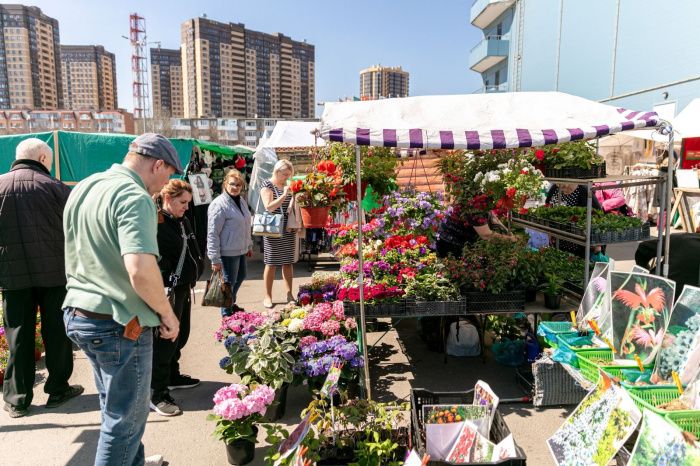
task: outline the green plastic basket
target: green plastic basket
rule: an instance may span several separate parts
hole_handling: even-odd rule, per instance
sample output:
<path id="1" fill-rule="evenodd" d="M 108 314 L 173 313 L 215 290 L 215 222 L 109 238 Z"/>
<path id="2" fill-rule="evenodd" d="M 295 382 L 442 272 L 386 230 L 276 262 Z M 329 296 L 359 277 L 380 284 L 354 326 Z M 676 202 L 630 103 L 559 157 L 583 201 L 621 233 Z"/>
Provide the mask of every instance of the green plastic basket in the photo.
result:
<path id="1" fill-rule="evenodd" d="M 681 429 L 681 430 L 689 432 L 700 438 L 700 411 L 674 411 L 668 412 L 665 416 L 667 420 Z"/>
<path id="2" fill-rule="evenodd" d="M 638 367 L 635 363 L 621 365 L 615 364 L 606 365 L 593 361 L 600 359 L 611 362 L 613 361 L 613 355 L 611 349 L 601 349 L 597 350 L 592 350 L 585 353 L 577 354 L 579 366 L 582 375 L 588 380 L 597 384 L 599 377 L 599 369 L 603 369 L 608 374 L 614 377 L 621 378 L 623 369 L 628 369 Z M 651 364 L 644 367 L 651 368 Z"/>
<path id="3" fill-rule="evenodd" d="M 641 409 L 645 408 L 663 416 L 670 414 L 677 416 L 694 413 L 700 418 L 700 412 L 691 410 L 667 411 L 656 407 L 662 404 L 667 403 L 679 398 L 680 394 L 676 387 L 670 387 L 666 386 L 662 387 L 656 386 L 643 386 L 637 387 L 625 388 L 637 406 Z"/>
<path id="4" fill-rule="evenodd" d="M 595 348 L 583 348 L 575 346 L 571 346 L 568 342 L 575 338 L 580 337 L 579 332 L 568 332 L 568 333 L 557 334 L 558 344 L 560 346 L 562 346 L 577 354 L 583 353 L 587 353 L 597 351 L 612 351 L 608 348 L 597 347 Z"/>
<path id="5" fill-rule="evenodd" d="M 575 330 L 572 326 L 571 322 L 565 321 L 562 322 L 558 321 L 542 321 L 538 327 L 538 334 L 542 335 L 551 346 L 557 347 L 558 343 L 557 334 L 571 333 L 575 331 Z"/>

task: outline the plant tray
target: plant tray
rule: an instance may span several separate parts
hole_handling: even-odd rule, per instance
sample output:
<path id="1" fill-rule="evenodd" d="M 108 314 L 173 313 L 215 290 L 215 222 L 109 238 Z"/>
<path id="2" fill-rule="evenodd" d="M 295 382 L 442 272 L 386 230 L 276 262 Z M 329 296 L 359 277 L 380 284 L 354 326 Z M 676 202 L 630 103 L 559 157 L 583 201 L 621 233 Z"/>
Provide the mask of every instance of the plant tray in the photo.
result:
<path id="1" fill-rule="evenodd" d="M 588 380 L 593 383 L 597 383 L 599 378 L 599 369 L 603 369 L 608 374 L 614 377 L 621 378 L 623 369 L 631 369 L 638 368 L 637 364 L 630 361 L 630 364 L 614 365 L 605 365 L 594 361 L 601 359 L 612 362 L 614 358 L 611 349 L 598 349 L 600 350 L 590 351 L 585 353 L 577 354 L 581 374 Z M 652 365 L 648 365 L 644 368 L 652 368 Z"/>
<path id="2" fill-rule="evenodd" d="M 519 290 L 496 294 L 483 292 L 469 292 L 465 293 L 466 303 L 466 314 L 476 314 L 494 312 L 500 312 L 504 313 L 513 312 L 520 312 L 524 310 L 525 304 L 525 290 Z"/>
<path id="3" fill-rule="evenodd" d="M 473 390 L 462 392 L 434 392 L 420 388 L 413 388 L 411 392 L 411 432 L 412 444 L 420 456 L 425 455 L 425 439 L 423 419 L 423 406 L 431 404 L 470 404 L 473 400 Z M 490 433 L 490 440 L 495 443 L 499 442 L 511 433 L 500 411 L 496 410 Z M 523 450 L 516 444 L 517 457 L 495 462 L 478 463 L 480 465 L 521 466 L 526 466 L 526 456 Z M 444 461 L 432 460 L 428 462 L 428 466 L 446 466 L 452 464 Z M 476 465 L 476 463 L 461 463 L 467 465 Z"/>
<path id="4" fill-rule="evenodd" d="M 625 242 L 647 240 L 650 236 L 650 227 L 649 223 L 642 224 L 642 226 L 619 231 L 602 232 L 592 231 L 591 236 L 591 243 L 607 244 L 619 242 Z"/>
<path id="5" fill-rule="evenodd" d="M 456 316 L 465 315 L 467 311 L 467 302 L 465 297 L 461 297 L 459 300 L 453 301 L 430 301 L 408 300 L 406 302 L 406 309 L 405 314 L 411 316 Z"/>
<path id="6" fill-rule="evenodd" d="M 571 322 L 567 321 L 541 321 L 537 330 L 538 335 L 543 336 L 548 343 L 554 347 L 558 347 L 558 341 L 557 334 L 570 333 L 575 331 L 572 326 Z"/>
<path id="7" fill-rule="evenodd" d="M 670 411 L 665 414 L 666 419 L 684 431 L 689 432 L 700 438 L 700 411 Z"/>
<path id="8" fill-rule="evenodd" d="M 638 387 L 633 387 L 625 388 L 637 406 L 642 410 L 645 408 L 663 416 L 673 413 L 675 416 L 690 415 L 694 412 L 700 419 L 700 411 L 690 410 L 667 411 L 656 407 L 662 404 L 670 402 L 680 397 L 680 393 L 676 387 L 662 386 L 664 387 L 654 386 L 642 386 Z"/>
<path id="9" fill-rule="evenodd" d="M 564 347 L 578 355 L 601 351 L 606 351 L 610 352 L 612 351 L 608 348 L 597 347 L 593 348 L 583 348 L 575 346 L 570 345 L 569 341 L 580 336 L 579 332 L 571 332 L 567 333 L 561 333 L 556 335 L 559 347 Z"/>
<path id="10" fill-rule="evenodd" d="M 398 302 L 376 303 L 364 303 L 365 315 L 367 317 L 403 317 L 406 313 L 406 300 L 402 300 Z M 344 311 L 346 316 L 351 317 L 360 317 L 360 306 L 359 302 L 344 301 Z"/>
<path id="11" fill-rule="evenodd" d="M 533 406 L 538 407 L 568 405 L 572 405 L 580 403 L 587 393 L 576 381 L 559 362 L 554 361 L 548 357 L 544 357 L 532 363 L 532 367 L 534 378 L 534 383 Z"/>
<path id="12" fill-rule="evenodd" d="M 592 165 L 590 169 L 575 167 L 568 167 L 557 169 L 545 167 L 544 172 L 545 177 L 550 178 L 570 178 L 579 179 L 602 178 L 606 176 L 606 165 L 604 161 L 602 164 Z"/>

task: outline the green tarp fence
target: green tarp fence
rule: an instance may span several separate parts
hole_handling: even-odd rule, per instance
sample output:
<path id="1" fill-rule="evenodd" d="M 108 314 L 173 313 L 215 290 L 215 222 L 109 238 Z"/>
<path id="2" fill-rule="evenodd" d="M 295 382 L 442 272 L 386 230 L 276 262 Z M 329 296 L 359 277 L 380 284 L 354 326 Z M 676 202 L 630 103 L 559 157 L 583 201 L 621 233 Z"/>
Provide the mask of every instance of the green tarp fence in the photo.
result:
<path id="1" fill-rule="evenodd" d="M 30 137 L 34 137 L 46 142 L 54 151 L 54 169 L 53 174 L 66 183 L 75 183 L 94 173 L 106 170 L 114 163 L 120 163 L 127 152 L 129 144 L 137 136 L 131 135 L 92 133 L 84 133 L 58 131 L 52 132 L 5 136 L 0 136 L 0 173 L 6 173 L 15 159 L 15 149 L 18 143 Z M 221 145 L 207 141 L 202 141 L 194 139 L 170 139 L 178 152 L 183 168 L 189 163 L 191 157 L 192 149 L 195 145 L 202 149 L 211 151 L 226 157 L 232 157 L 239 154 L 244 155 L 252 154 L 253 151 L 242 148 Z M 58 167 L 55 166 L 58 159 Z"/>

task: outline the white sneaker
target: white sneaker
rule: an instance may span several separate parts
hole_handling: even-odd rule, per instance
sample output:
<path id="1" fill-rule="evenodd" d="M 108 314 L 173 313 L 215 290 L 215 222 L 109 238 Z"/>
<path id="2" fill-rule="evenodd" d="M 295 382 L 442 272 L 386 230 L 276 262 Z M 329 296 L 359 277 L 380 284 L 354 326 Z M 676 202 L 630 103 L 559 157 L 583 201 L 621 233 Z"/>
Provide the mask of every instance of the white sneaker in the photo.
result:
<path id="1" fill-rule="evenodd" d="M 161 455 L 152 455 L 150 456 L 145 458 L 145 466 L 160 466 L 162 465 L 164 461 L 164 457 Z"/>

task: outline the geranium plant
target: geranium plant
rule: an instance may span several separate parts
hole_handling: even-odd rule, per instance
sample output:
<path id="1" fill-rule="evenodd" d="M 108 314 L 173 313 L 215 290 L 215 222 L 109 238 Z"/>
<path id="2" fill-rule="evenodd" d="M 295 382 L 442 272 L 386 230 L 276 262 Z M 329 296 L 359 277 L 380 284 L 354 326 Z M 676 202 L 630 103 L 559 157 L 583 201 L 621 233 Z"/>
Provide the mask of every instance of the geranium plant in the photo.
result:
<path id="1" fill-rule="evenodd" d="M 586 141 L 573 141 L 554 145 L 544 146 L 540 148 L 533 149 L 528 153 L 528 158 L 531 163 L 538 164 L 542 164 L 549 168 L 561 169 L 562 168 L 576 168 L 589 169 L 594 165 L 598 165 L 604 163 L 604 158 L 596 153 L 595 147 Z"/>
<path id="2" fill-rule="evenodd" d="M 342 204 L 344 193 L 341 188 L 342 186 L 341 176 L 333 162 L 324 160 L 318 163 L 314 168 L 312 172 L 308 174 L 302 179 L 293 181 L 290 186 L 290 190 L 296 195 L 296 199 L 301 207 L 336 207 Z"/>
<path id="3" fill-rule="evenodd" d="M 253 442 L 257 441 L 254 427 L 255 423 L 261 421 L 267 409 L 274 400 L 275 394 L 273 389 L 265 385 L 253 385 L 249 387 L 241 384 L 232 384 L 218 390 L 214 396 L 214 414 L 210 414 L 207 419 L 216 422 L 214 436 L 228 445 L 235 441 L 243 439 Z"/>
<path id="4" fill-rule="evenodd" d="M 396 169 L 400 162 L 392 148 L 361 146 L 360 151 L 361 177 L 363 185 L 371 185 L 374 192 L 380 196 L 387 194 L 395 188 Z M 326 146 L 325 157 L 334 163 L 340 170 L 343 184 L 356 187 L 356 146 L 348 144 L 332 143 Z"/>

